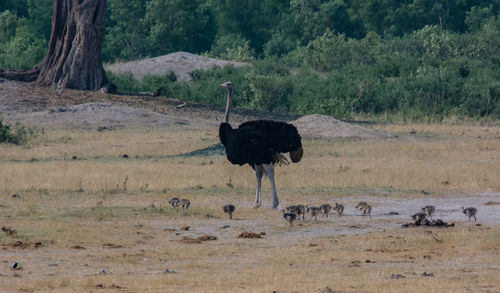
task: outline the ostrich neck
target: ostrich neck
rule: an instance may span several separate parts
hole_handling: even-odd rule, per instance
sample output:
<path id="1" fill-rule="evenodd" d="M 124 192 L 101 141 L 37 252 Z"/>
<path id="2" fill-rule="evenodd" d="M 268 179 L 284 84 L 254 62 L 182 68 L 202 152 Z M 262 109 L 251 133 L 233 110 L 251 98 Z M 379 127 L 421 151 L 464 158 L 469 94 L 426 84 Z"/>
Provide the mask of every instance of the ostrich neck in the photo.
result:
<path id="1" fill-rule="evenodd" d="M 231 108 L 232 96 L 232 88 L 228 88 L 227 91 L 228 91 L 226 107 L 225 112 L 224 118 L 224 122 L 227 123 L 229 122 L 229 113 Z"/>

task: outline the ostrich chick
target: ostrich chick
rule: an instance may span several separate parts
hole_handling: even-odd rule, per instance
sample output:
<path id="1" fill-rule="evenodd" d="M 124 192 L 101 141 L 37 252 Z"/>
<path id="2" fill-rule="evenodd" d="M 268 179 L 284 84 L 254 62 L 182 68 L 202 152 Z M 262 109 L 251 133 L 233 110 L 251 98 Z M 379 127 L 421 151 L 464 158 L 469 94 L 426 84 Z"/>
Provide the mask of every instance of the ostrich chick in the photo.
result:
<path id="1" fill-rule="evenodd" d="M 423 212 L 419 212 L 411 216 L 414 221 L 414 224 L 417 226 L 419 226 L 425 223 L 427 215 Z"/>
<path id="2" fill-rule="evenodd" d="M 322 214 L 322 216 L 323 216 L 327 215 L 326 216 L 328 219 L 328 214 L 329 214 L 332 208 L 333 207 L 329 204 L 324 204 L 320 206 L 320 210 Z"/>
<path id="3" fill-rule="evenodd" d="M 337 211 L 339 217 L 341 217 L 343 213 L 344 209 L 344 205 L 336 203 L 334 204 L 336 205 L 332 208 Z"/>
<path id="4" fill-rule="evenodd" d="M 368 204 L 365 202 L 359 202 L 355 207 L 361 211 L 363 216 L 366 216 L 364 215 L 368 214 L 371 220 L 371 211 L 372 207 Z"/>
<path id="5" fill-rule="evenodd" d="M 314 216 L 314 220 L 317 221 L 317 216 L 320 212 L 320 208 L 315 206 L 306 206 L 307 210 L 307 212 L 311 214 L 311 221 Z"/>
<path id="6" fill-rule="evenodd" d="M 476 223 L 476 217 L 477 209 L 473 207 L 469 207 L 467 208 L 461 207 L 463 213 L 467 216 L 468 216 L 470 222 L 471 217 L 474 217 Z"/>
<path id="7" fill-rule="evenodd" d="M 302 219 L 306 218 L 305 217 L 306 210 L 304 205 L 300 205 L 300 204 L 298 205 L 292 205 L 287 207 L 286 206 L 284 210 L 288 213 L 293 213 L 297 214 L 297 218 L 301 215 L 302 215 Z"/>
<path id="8" fill-rule="evenodd" d="M 176 197 L 172 197 L 174 198 L 171 198 L 168 202 L 170 205 L 178 210 L 179 205 L 180 203 L 180 199 Z"/>
<path id="9" fill-rule="evenodd" d="M 427 205 L 427 206 L 421 208 L 422 210 L 426 215 L 426 216 L 430 217 L 431 220 L 433 220 L 432 215 L 434 214 L 435 210 L 435 206 L 431 205 Z"/>
<path id="10" fill-rule="evenodd" d="M 182 208 L 182 209 L 187 211 L 190 207 L 190 201 L 187 199 L 182 199 L 179 203 L 179 204 Z"/>
<path id="11" fill-rule="evenodd" d="M 229 214 L 229 219 L 232 219 L 232 214 L 235 210 L 235 206 L 231 204 L 230 204 L 223 206 L 223 212 Z"/>
<path id="12" fill-rule="evenodd" d="M 297 214 L 295 213 L 290 212 L 286 212 L 284 208 L 282 211 L 283 213 L 283 218 L 287 220 L 290 224 L 290 227 L 293 227 L 293 220 L 294 222 L 297 218 Z"/>

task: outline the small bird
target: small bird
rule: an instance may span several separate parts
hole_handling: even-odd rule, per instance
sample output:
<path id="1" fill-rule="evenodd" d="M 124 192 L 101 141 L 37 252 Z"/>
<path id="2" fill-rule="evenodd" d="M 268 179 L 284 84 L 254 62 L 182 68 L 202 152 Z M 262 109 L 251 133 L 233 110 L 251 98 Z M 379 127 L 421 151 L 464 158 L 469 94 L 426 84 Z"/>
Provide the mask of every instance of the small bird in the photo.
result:
<path id="1" fill-rule="evenodd" d="M 427 216 L 431 218 L 431 220 L 433 220 L 432 215 L 435 211 L 435 206 L 431 205 L 427 205 L 427 206 L 421 208 L 422 210 L 426 215 Z"/>
<path id="2" fill-rule="evenodd" d="M 335 207 L 334 205 L 333 209 L 336 210 L 339 216 L 340 217 L 341 217 L 344 210 L 344 205 L 341 204 L 335 203 Z"/>
<path id="3" fill-rule="evenodd" d="M 178 207 L 180 203 L 180 199 L 176 197 L 172 197 L 174 198 L 171 198 L 168 202 L 170 205 L 178 210 Z"/>
<path id="4" fill-rule="evenodd" d="M 223 212 L 229 214 L 229 219 L 232 219 L 232 214 L 235 210 L 235 206 L 231 204 L 226 204 L 228 205 L 223 206 Z"/>
<path id="5" fill-rule="evenodd" d="M 474 217 L 476 223 L 477 220 L 476 217 L 477 209 L 473 207 L 469 207 L 467 208 L 461 207 L 463 213 L 467 216 L 468 216 L 470 222 L 471 217 Z"/>
<path id="6" fill-rule="evenodd" d="M 14 270 L 18 270 L 20 269 L 20 265 L 18 261 L 16 261 L 10 265 L 10 269 Z"/>
<path id="7" fill-rule="evenodd" d="M 323 216 L 327 215 L 326 216 L 328 219 L 328 214 L 329 214 L 332 208 L 333 207 L 329 204 L 324 204 L 320 206 L 320 210 L 322 214 L 322 216 Z"/>
<path id="8" fill-rule="evenodd" d="M 184 199 L 180 200 L 180 201 L 178 205 L 179 205 L 183 208 L 182 209 L 187 211 L 189 209 L 190 205 L 190 201 L 187 199 Z"/>
<path id="9" fill-rule="evenodd" d="M 290 212 L 286 212 L 284 208 L 282 211 L 283 213 L 283 218 L 287 220 L 290 224 L 290 227 L 293 227 L 293 220 L 294 222 L 297 218 L 297 214 L 295 213 Z"/>

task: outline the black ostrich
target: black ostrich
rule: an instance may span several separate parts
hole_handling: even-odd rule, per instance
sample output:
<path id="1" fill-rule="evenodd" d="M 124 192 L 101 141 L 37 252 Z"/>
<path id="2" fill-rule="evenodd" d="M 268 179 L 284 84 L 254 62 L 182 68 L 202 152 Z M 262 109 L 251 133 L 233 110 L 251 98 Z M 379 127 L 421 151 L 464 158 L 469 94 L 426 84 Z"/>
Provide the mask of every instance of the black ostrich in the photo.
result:
<path id="1" fill-rule="evenodd" d="M 285 122 L 266 120 L 260 120 L 250 121 L 243 123 L 237 128 L 233 129 L 229 123 L 229 115 L 233 93 L 233 87 L 231 82 L 227 82 L 220 85 L 226 88 L 228 93 L 224 121 L 219 128 L 219 135 L 221 142 L 224 146 L 228 160 L 233 164 L 243 165 L 248 164 L 255 170 L 257 182 L 256 197 L 254 208 L 259 208 L 261 204 L 261 183 L 264 173 L 269 178 L 272 190 L 273 198 L 273 209 L 277 209 L 279 202 L 276 190 L 274 176 L 274 163 L 289 163 L 282 153 L 290 153 L 290 160 L 295 163 L 301 160 L 303 153 L 301 138 L 295 126 Z"/>

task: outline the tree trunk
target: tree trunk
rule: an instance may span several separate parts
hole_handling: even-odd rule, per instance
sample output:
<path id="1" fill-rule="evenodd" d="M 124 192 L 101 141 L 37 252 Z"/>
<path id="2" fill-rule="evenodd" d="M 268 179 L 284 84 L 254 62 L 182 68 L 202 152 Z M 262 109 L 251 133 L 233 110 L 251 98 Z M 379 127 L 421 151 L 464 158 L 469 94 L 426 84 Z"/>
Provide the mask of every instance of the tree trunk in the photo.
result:
<path id="1" fill-rule="evenodd" d="M 52 22 L 52 32 L 49 43 L 48 51 L 40 67 L 40 73 L 35 84 L 46 86 L 53 85 L 59 87 L 86 90 L 98 90 L 107 82 L 101 59 L 101 45 L 104 32 L 103 25 L 107 0 L 54 0 L 54 6 Z"/>

